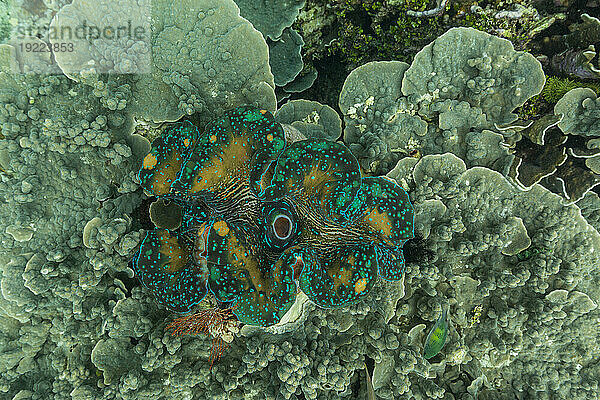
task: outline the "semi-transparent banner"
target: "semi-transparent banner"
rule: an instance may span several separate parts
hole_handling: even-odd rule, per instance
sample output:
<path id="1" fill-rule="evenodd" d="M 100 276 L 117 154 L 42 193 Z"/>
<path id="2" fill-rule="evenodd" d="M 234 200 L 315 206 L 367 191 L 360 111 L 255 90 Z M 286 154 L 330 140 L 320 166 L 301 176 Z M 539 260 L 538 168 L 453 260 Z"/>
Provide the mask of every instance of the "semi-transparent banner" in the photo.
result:
<path id="1" fill-rule="evenodd" d="M 6 68 L 8 65 L 13 72 L 28 73 L 62 73 L 72 76 L 79 74 L 101 73 L 130 74 L 151 72 L 152 61 L 151 54 L 151 0 L 36 0 L 0 0 L 0 65 Z"/>

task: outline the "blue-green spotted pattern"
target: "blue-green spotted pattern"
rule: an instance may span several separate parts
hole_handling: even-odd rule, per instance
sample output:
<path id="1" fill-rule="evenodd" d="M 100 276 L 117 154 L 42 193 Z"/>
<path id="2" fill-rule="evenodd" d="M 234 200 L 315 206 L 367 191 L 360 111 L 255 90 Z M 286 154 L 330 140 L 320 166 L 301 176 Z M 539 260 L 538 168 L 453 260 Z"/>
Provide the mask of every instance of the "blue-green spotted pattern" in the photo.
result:
<path id="1" fill-rule="evenodd" d="M 366 229 L 380 234 L 382 239 L 391 246 L 400 245 L 405 241 L 414 237 L 414 217 L 408 194 L 400 185 L 386 177 L 365 177 L 354 202 L 348 210 L 347 217 L 354 221 L 360 221 Z"/>
<path id="2" fill-rule="evenodd" d="M 408 195 L 404 189 L 395 182 L 385 177 L 364 177 L 363 181 L 359 192 L 348 210 L 347 216 L 354 223 L 360 225 L 362 229 L 377 236 L 380 245 L 377 252 L 378 256 L 379 274 L 384 280 L 395 281 L 401 279 L 405 266 L 401 248 L 404 242 L 414 237 L 414 214 Z"/>
<path id="3" fill-rule="evenodd" d="M 175 311 L 187 311 L 194 305 L 199 303 L 205 296 L 207 292 L 206 284 L 208 271 L 193 263 L 191 255 L 191 245 L 165 229 L 158 229 L 148 232 L 133 262 L 135 271 L 144 285 L 152 291 L 158 302 Z"/>
<path id="4" fill-rule="evenodd" d="M 186 161 L 174 186 L 178 191 L 194 196 L 210 194 L 222 197 L 226 196 L 232 189 L 231 182 L 237 180 L 247 181 L 254 190 L 258 187 L 262 175 L 268 166 L 285 148 L 285 137 L 282 126 L 275 122 L 270 112 L 249 107 L 240 107 L 229 112 L 222 118 L 208 125 L 199 140 L 190 158 Z"/>
<path id="5" fill-rule="evenodd" d="M 299 255 L 304 264 L 299 281 L 300 289 L 319 306 L 331 308 L 354 302 L 365 296 L 373 286 L 377 277 L 377 258 L 375 254 L 375 245 L 360 245 L 358 246 L 346 246 L 336 251 L 334 257 L 322 257 L 307 249 Z"/>
<path id="6" fill-rule="evenodd" d="M 296 142 L 285 150 L 277 162 L 270 186 L 266 189 L 265 198 L 272 200 L 280 199 L 284 196 L 298 196 L 310 199 L 318 207 L 324 211 L 333 219 L 338 219 L 341 215 L 352 202 L 361 185 L 361 176 L 358 163 L 356 159 L 345 146 L 339 143 L 313 139 Z"/>
<path id="7" fill-rule="evenodd" d="M 397 281 L 401 279 L 405 269 L 405 262 L 401 247 L 390 248 L 382 246 L 376 248 L 378 270 L 379 276 L 388 281 Z"/>
<path id="8" fill-rule="evenodd" d="M 173 232 L 158 229 L 149 232 L 134 260 L 135 272 L 162 304 L 177 311 L 188 311 L 203 298 L 208 290 L 219 300 L 234 306 L 234 313 L 242 323 L 263 326 L 277 324 L 294 303 L 298 288 L 320 307 L 339 307 L 359 300 L 369 292 L 378 276 L 388 280 L 400 280 L 404 271 L 402 245 L 413 236 L 413 210 L 406 192 L 396 184 L 384 178 L 362 177 L 357 160 L 343 144 L 321 140 L 305 140 L 286 146 L 283 130 L 268 112 L 250 107 L 238 107 L 208 125 L 201 135 L 189 122 L 176 123 L 167 127 L 153 145 L 141 168 L 140 177 L 144 187 L 159 197 L 167 198 L 182 206 L 184 219 L 181 227 Z"/>
<path id="9" fill-rule="evenodd" d="M 153 194 L 158 196 L 167 194 L 171 192 L 173 182 L 175 181 L 182 167 L 189 157 L 194 147 L 199 134 L 197 129 L 190 121 L 183 121 L 167 126 L 159 137 L 153 141 L 151 151 L 144 159 L 138 175 L 141 185 L 147 190 Z"/>
<path id="10" fill-rule="evenodd" d="M 207 203 L 200 198 L 187 198 L 186 201 L 181 202 L 182 212 L 182 230 L 186 231 L 188 230 L 192 230 L 199 225 L 214 219 L 214 215 Z M 176 202 L 180 204 L 180 201 Z"/>
<path id="11" fill-rule="evenodd" d="M 262 258 L 261 253 L 258 248 L 248 245 L 244 239 L 239 237 L 239 232 L 224 221 L 220 220 L 213 224 L 208 239 L 208 260 L 210 267 L 209 286 L 211 290 L 220 301 L 233 302 L 234 313 L 241 322 L 254 325 L 268 326 L 277 323 L 294 302 L 296 294 L 296 289 L 293 277 L 293 271 L 283 263 L 283 257 L 272 265 Z"/>

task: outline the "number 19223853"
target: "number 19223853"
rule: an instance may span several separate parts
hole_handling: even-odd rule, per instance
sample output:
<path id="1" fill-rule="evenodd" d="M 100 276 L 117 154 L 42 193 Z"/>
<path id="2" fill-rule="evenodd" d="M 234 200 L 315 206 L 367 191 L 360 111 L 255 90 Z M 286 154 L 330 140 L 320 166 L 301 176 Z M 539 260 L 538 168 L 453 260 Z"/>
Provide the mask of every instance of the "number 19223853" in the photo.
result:
<path id="1" fill-rule="evenodd" d="M 20 43 L 19 46 L 21 52 L 74 52 L 74 44 L 70 42 L 58 42 L 54 43 L 38 42 L 32 43 Z"/>

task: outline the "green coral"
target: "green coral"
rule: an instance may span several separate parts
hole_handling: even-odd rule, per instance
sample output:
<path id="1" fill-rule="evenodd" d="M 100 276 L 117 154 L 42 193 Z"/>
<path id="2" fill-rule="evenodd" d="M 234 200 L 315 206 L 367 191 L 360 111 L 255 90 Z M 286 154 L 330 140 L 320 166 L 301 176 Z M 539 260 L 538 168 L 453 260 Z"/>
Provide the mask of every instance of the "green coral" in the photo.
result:
<path id="1" fill-rule="evenodd" d="M 558 124 L 559 128 L 566 134 L 573 135 L 578 135 L 586 137 L 600 137 L 600 101 L 594 91 L 588 88 L 577 88 L 568 92 L 555 104 L 554 113 L 557 115 L 564 115 L 563 119 Z"/>
<path id="2" fill-rule="evenodd" d="M 279 86 L 283 86 L 293 81 L 298 74 L 303 70 L 303 63 L 301 53 L 304 42 L 301 37 L 294 29 L 286 28 L 283 32 L 278 40 L 273 42 L 269 46 L 269 62 L 274 78 L 275 85 Z"/>
<path id="3" fill-rule="evenodd" d="M 546 83 L 541 93 L 542 98 L 547 102 L 551 104 L 554 104 L 568 92 L 573 89 L 578 88 L 591 88 L 597 95 L 600 94 L 600 84 L 592 82 L 587 82 L 575 81 L 568 78 L 553 77 L 547 77 Z"/>
<path id="4" fill-rule="evenodd" d="M 402 4 L 393 6 L 385 1 L 366 1 L 344 0 L 337 2 L 335 14 L 340 24 L 339 39 L 333 42 L 329 48 L 330 53 L 339 52 L 345 60 L 349 71 L 371 60 L 384 59 L 394 59 L 402 61 L 410 61 L 413 54 L 406 49 L 415 49 L 421 47 L 443 32 L 444 28 L 439 17 L 421 19 L 407 16 L 406 12 L 410 10 L 425 10 L 430 1 L 416 0 L 408 0 Z"/>
<path id="5" fill-rule="evenodd" d="M 317 102 L 305 100 L 291 100 L 282 106 L 275 115 L 275 119 L 282 124 L 288 124 L 295 128 L 307 138 L 321 138 L 332 141 L 336 140 L 341 136 L 342 130 L 342 122 L 337 112 L 329 106 L 321 104 Z"/>
<path id="6" fill-rule="evenodd" d="M 9 18 L 9 4 L 8 0 L 0 0 L 0 43 L 5 42 L 9 37 L 11 28 Z"/>
<path id="7" fill-rule="evenodd" d="M 470 165 L 487 165 L 501 171 L 505 168 L 510 157 L 499 145 L 502 136 L 492 130 L 495 126 L 511 122 L 517 117 L 511 111 L 542 90 L 544 78 L 540 63 L 529 53 L 515 51 L 509 41 L 469 28 L 453 28 L 427 46 L 415 56 L 410 68 L 405 63 L 394 61 L 371 62 L 356 69 L 348 75 L 341 92 L 339 105 L 345 119 L 344 139 L 367 171 L 390 171 L 401 157 L 447 152 L 451 152 L 468 161 Z"/>
<path id="8" fill-rule="evenodd" d="M 564 206 L 558 197 L 536 184 L 526 193 L 515 189 L 499 174 L 486 168 L 491 156 L 481 153 L 481 148 L 498 149 L 492 125 L 511 111 L 510 99 L 503 99 L 504 109 L 498 114 L 474 96 L 462 95 L 415 102 L 400 89 L 408 65 L 399 62 L 371 63 L 361 69 L 369 79 L 361 79 L 357 70 L 340 103 L 347 104 L 346 125 L 374 136 L 397 143 L 396 150 L 411 150 L 422 139 L 421 158 L 404 157 L 393 170 L 395 179 L 408 189 L 415 208 L 415 228 L 424 239 L 418 245 L 432 254 L 430 260 L 407 259 L 407 273 L 398 285 L 383 281 L 365 301 L 340 310 L 319 309 L 309 301 L 300 302 L 287 324 L 268 330 L 242 328 L 221 360 L 209 369 L 210 336 L 174 337 L 163 329 L 169 318 L 134 280 L 128 264 L 143 236 L 143 194 L 134 180 L 144 138 L 130 134 L 135 121 L 140 134 L 154 126 L 133 120 L 133 116 L 175 113 L 175 118 L 189 109 L 212 119 L 230 98 L 234 104 L 258 98 L 255 90 L 242 84 L 248 80 L 262 85 L 272 95 L 273 85 L 268 75 L 267 48 L 228 0 L 176 2 L 155 0 L 154 48 L 160 70 L 140 81 L 116 74 L 81 83 L 61 75 L 7 74 L 9 45 L 0 45 L 0 169 L 4 171 L 0 184 L 0 260 L 0 391 L 6 399 L 242 399 L 362 399 L 366 361 L 377 398 L 526 398 L 589 399 L 598 397 L 598 322 L 600 318 L 598 213 L 600 200 L 591 192 L 577 205 Z M 449 300 L 453 326 L 440 363 L 428 363 L 421 355 L 425 329 L 438 317 L 440 300 Z M 589 92 L 573 107 L 572 128 L 582 132 L 593 125 L 598 103 Z M 291 117 L 316 132 L 328 118 L 321 110 L 302 110 Z M 523 74 L 506 75 L 492 63 L 492 74 L 500 73 L 492 86 L 497 94 Z M 185 68 L 190 58 L 174 56 L 188 47 L 202 47 L 190 70 Z M 486 72 L 470 66 L 475 89 L 482 89 Z M 199 9 L 212 10 L 219 24 L 198 20 Z M 328 44 L 337 34 L 334 30 L 316 39 Z M 328 65 L 344 80 L 344 66 Z M 532 245 L 515 254 L 522 246 L 526 233 Z M 323 5 L 322 22 L 334 13 Z M 314 87 L 329 91 L 328 78 Z M 366 150 L 387 151 L 365 141 Z M 407 57 L 419 49 L 410 47 L 400 56 Z M 225 36 L 217 36 L 217 28 L 230 28 Z M 479 54 L 471 62 L 486 67 Z M 212 80 L 205 75 L 212 67 L 217 74 Z M 205 106 L 195 109 L 193 95 Z M 213 65 L 202 66 L 204 59 L 215 60 Z M 220 61 L 226 50 L 233 58 Z M 482 128 L 482 115 L 491 117 Z M 433 7 L 424 3 L 415 10 Z"/>
<path id="9" fill-rule="evenodd" d="M 56 62 L 67 76 L 90 86 L 104 98 L 103 92 L 114 92 L 116 97 L 109 101 L 108 107 L 120 109 L 126 106 L 131 113 L 139 118 L 158 122 L 176 120 L 182 116 L 201 112 L 218 113 L 236 104 L 251 103 L 272 111 L 276 108 L 273 77 L 268 64 L 268 47 L 262 35 L 246 20 L 240 17 L 238 7 L 231 1 L 154 0 L 151 8 L 148 0 L 141 0 L 136 3 L 123 0 L 115 1 L 99 0 L 92 9 L 84 1 L 76 0 L 71 4 L 63 7 L 53 20 L 52 27 L 60 30 L 64 26 L 76 26 L 85 22 L 99 26 L 110 24 L 127 25 L 127 18 L 133 18 L 135 26 L 153 34 L 138 40 L 94 40 L 91 44 L 85 39 L 73 40 L 76 51 L 55 53 Z M 145 50 L 152 45 L 151 58 Z M 151 16 L 152 30 L 148 25 Z M 108 76 L 98 74 L 105 71 Z"/>
<path id="10" fill-rule="evenodd" d="M 304 6 L 305 0 L 293 0 L 281 1 L 275 0 L 258 2 L 253 0 L 236 0 L 235 3 L 239 7 L 241 16 L 251 22 L 256 29 L 263 34 L 265 38 L 276 40 L 281 36 L 285 28 L 290 27 L 296 18 L 300 9 Z"/>
<path id="11" fill-rule="evenodd" d="M 576 88 L 588 88 L 594 91 L 598 96 L 600 93 L 600 84 L 595 82 L 587 82 L 574 80 L 567 78 L 563 78 L 554 76 L 546 77 L 546 81 L 541 93 L 531 98 L 522 106 L 515 111 L 521 120 L 527 120 L 535 119 L 552 112 L 552 107 L 569 91 Z"/>

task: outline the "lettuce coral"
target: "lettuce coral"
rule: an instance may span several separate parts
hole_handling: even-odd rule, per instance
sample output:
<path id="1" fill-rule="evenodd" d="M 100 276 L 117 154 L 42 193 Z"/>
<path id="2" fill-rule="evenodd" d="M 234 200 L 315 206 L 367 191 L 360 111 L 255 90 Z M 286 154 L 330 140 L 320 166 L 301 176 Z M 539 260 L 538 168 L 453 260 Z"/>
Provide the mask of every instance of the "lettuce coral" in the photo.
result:
<path id="1" fill-rule="evenodd" d="M 171 315 L 153 301 L 148 290 L 137 282 L 130 262 L 151 226 L 146 224 L 148 200 L 137 180 L 138 165 L 146 154 L 156 126 L 142 119 L 162 121 L 195 111 L 194 127 L 222 116 L 225 109 L 251 102 L 274 112 L 275 105 L 265 43 L 258 33 L 241 17 L 232 1 L 156 2 L 152 49 L 160 53 L 159 69 L 147 76 L 67 75 L 12 74 L 14 47 L 0 44 L 0 254 L 0 396 L 7 399 L 64 400 L 168 398 L 187 399 L 363 399 L 365 374 L 370 373 L 377 398 L 529 398 L 590 399 L 599 394 L 598 331 L 599 199 L 592 191 L 576 204 L 563 206 L 560 197 L 534 183 L 529 191 L 516 190 L 499 172 L 506 165 L 494 124 L 509 118 L 516 100 L 495 97 L 497 109 L 476 92 L 491 87 L 498 93 L 509 93 L 519 85 L 525 98 L 537 89 L 540 66 L 492 38 L 466 30 L 460 43 L 482 43 L 507 51 L 506 76 L 474 48 L 444 46 L 449 61 L 461 52 L 473 55 L 462 67 L 478 75 L 451 98 L 433 98 L 439 83 L 427 77 L 429 92 L 407 95 L 401 91 L 407 64 L 368 64 L 353 75 L 342 94 L 349 146 L 366 166 L 391 152 L 386 145 L 399 154 L 379 164 L 409 195 L 415 212 L 414 229 L 418 238 L 405 242 L 406 272 L 400 281 L 377 280 L 361 301 L 338 308 L 320 308 L 300 291 L 283 324 L 268 327 L 242 326 L 228 352 L 210 369 L 211 337 L 175 337 L 165 331 Z M 445 347 L 428 361 L 422 357 L 426 328 L 439 316 L 446 301 L 452 318 Z M 307 127 L 306 134 L 338 122 L 314 105 L 310 106 L 322 117 L 319 122 L 302 112 L 282 114 L 286 124 Z M 231 41 L 204 40 L 202 29 L 222 27 Z M 207 52 L 190 66 L 182 55 L 198 46 Z M 197 83 L 195 72 L 203 77 L 213 68 L 215 86 Z M 591 108 L 581 108 L 584 123 L 593 124 Z M 229 51 L 231 56 L 220 70 L 219 55 Z M 425 51 L 437 56 L 435 43 Z M 475 91 L 473 104 L 465 93 Z M 203 9 L 192 14 L 192 3 Z M 411 136 L 401 136 L 405 126 Z"/>
<path id="2" fill-rule="evenodd" d="M 274 77 L 274 81 L 277 86 L 283 86 L 293 81 L 296 76 L 300 73 L 304 66 L 301 55 L 301 52 L 304 42 L 301 37 L 294 29 L 286 28 L 279 39 L 269 46 L 269 56 L 270 64 Z"/>
<path id="3" fill-rule="evenodd" d="M 261 32 L 264 36 L 274 40 L 280 38 L 285 28 L 290 27 L 296 18 L 300 10 L 304 6 L 305 0 L 268 1 L 257 3 L 251 0 L 236 0 L 236 3 L 239 7 L 241 16 L 245 18 L 251 22 L 257 30 Z"/>
<path id="4" fill-rule="evenodd" d="M 275 115 L 275 120 L 282 124 L 289 124 L 302 133 L 305 137 L 326 139 L 333 141 L 337 140 L 342 135 L 342 122 L 338 113 L 330 107 L 317 102 L 299 99 L 301 100 L 291 100 L 281 106 Z"/>
<path id="5" fill-rule="evenodd" d="M 585 136 L 600 136 L 600 101 L 593 90 L 588 88 L 575 88 L 566 93 L 556 104 L 554 110 L 555 114 L 558 115 L 564 114 L 564 118 L 557 124 L 566 134 Z"/>
<path id="6" fill-rule="evenodd" d="M 512 122 L 517 118 L 511 111 L 542 90 L 544 78 L 540 63 L 530 54 L 514 51 L 510 42 L 470 28 L 453 28 L 419 52 L 410 66 L 399 62 L 379 62 L 366 64 L 351 72 L 342 89 L 339 104 L 346 122 L 344 138 L 366 170 L 380 172 L 389 172 L 399 159 L 416 151 L 423 155 L 449 151 L 469 161 L 469 165 L 484 165 L 502 171 L 507 168 L 510 156 L 498 146 L 502 138 L 495 130 L 495 126 Z"/>
<path id="7" fill-rule="evenodd" d="M 483 167 L 467 168 L 464 161 L 451 154 L 425 156 L 404 176 L 415 204 L 415 234 L 423 236 L 435 255 L 433 260 L 410 270 L 405 284 L 426 291 L 428 299 L 416 297 L 417 309 L 430 309 L 426 304 L 440 308 L 435 299 L 454 293 L 458 302 L 452 312 L 455 329 L 450 331 L 447 355 L 438 365 L 443 369 L 442 376 L 458 385 L 474 385 L 476 377 L 500 383 L 504 378 L 513 387 L 495 390 L 491 385 L 481 387 L 478 393 L 486 398 L 499 397 L 501 392 L 533 394 L 545 390 L 565 398 L 568 393 L 582 399 L 599 389 L 589 378 L 597 372 L 586 353 L 597 348 L 585 339 L 598 312 L 598 292 L 590 281 L 599 272 L 594 267 L 600 236 L 581 216 L 578 207 L 561 205 L 560 197 L 537 185 L 527 192 L 517 190 L 499 173 Z M 390 376 L 385 381 L 387 399 L 403 387 Z M 459 364 L 469 372 L 470 378 L 466 380 L 453 376 L 451 364 Z M 405 361 L 398 355 L 391 355 L 394 361 L 387 361 L 387 368 L 403 368 Z M 469 314 L 479 305 L 484 310 L 481 316 L 471 321 Z M 573 349 L 573 343 L 588 349 L 581 353 Z M 543 378 L 548 374 L 565 377 L 557 380 Z M 437 314 L 427 314 L 427 320 L 433 320 Z M 556 302 L 551 299 L 560 295 L 563 300 Z M 586 365 L 584 374 L 576 372 Z M 423 335 L 416 334 L 416 340 L 422 340 Z M 412 162 L 406 158 L 399 163 Z"/>
<path id="8" fill-rule="evenodd" d="M 73 52 L 58 52 L 55 60 L 67 75 L 100 90 L 119 91 L 130 104 L 128 109 L 135 117 L 155 121 L 176 120 L 185 114 L 219 112 L 242 103 L 255 104 L 275 112 L 276 105 L 273 78 L 268 65 L 268 48 L 261 34 L 255 30 L 249 22 L 239 16 L 239 8 L 231 1 L 182 1 L 158 0 L 153 2 L 145 1 L 139 3 L 102 1 L 91 8 L 83 1 L 75 0 L 71 5 L 63 7 L 53 21 L 54 29 L 59 30 L 88 21 L 102 27 L 117 25 L 120 20 L 126 27 L 128 16 L 134 15 L 137 28 L 143 28 L 146 36 L 132 44 L 132 39 L 124 38 L 120 41 L 105 39 L 75 41 L 84 47 Z M 127 71 L 121 71 L 120 65 L 135 56 L 133 60 L 127 63 Z M 99 77 L 99 72 L 108 72 L 112 75 Z M 129 72 L 131 75 L 114 75 L 120 72 Z M 147 25 L 152 17 L 152 29 Z M 94 67 L 97 63 L 105 68 Z"/>
<path id="9" fill-rule="evenodd" d="M 589 191 L 600 183 L 600 150 L 598 145 L 600 114 L 598 110 L 598 101 L 593 90 L 588 88 L 574 88 L 563 95 L 555 105 L 553 114 L 544 116 L 526 127 L 512 126 L 505 127 L 506 136 L 505 141 L 515 156 L 511 163 L 508 175 L 521 188 L 528 189 L 534 184 L 540 182 L 546 187 L 564 197 L 565 201 L 570 204 L 578 201 Z"/>

